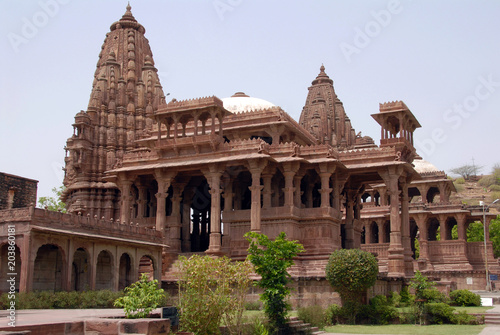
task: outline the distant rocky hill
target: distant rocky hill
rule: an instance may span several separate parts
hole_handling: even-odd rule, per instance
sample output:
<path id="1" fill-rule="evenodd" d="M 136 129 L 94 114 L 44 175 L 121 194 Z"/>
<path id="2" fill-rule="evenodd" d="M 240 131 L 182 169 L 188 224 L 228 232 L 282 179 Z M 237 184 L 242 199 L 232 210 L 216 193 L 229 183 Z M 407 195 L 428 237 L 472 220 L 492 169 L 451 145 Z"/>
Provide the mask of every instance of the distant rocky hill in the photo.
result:
<path id="1" fill-rule="evenodd" d="M 497 198 L 499 193 L 486 187 L 482 186 L 478 183 L 482 176 L 470 181 L 464 181 L 463 178 L 458 178 L 454 179 L 454 184 L 457 190 L 457 193 L 452 193 L 450 200 L 453 201 L 460 201 L 468 205 L 479 205 L 479 201 L 486 201 L 486 204 L 489 204 Z M 499 213 L 499 206 L 493 206 L 490 208 L 490 212 Z"/>

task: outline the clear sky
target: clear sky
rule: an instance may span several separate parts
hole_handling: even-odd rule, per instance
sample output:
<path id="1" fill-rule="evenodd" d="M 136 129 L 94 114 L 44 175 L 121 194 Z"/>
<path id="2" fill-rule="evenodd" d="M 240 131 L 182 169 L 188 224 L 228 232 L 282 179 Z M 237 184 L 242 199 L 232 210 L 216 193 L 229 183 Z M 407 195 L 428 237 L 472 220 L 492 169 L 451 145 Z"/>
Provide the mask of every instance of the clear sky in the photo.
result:
<path id="1" fill-rule="evenodd" d="M 486 166 L 483 172 L 489 173 L 493 165 L 500 162 L 499 130 L 500 126 L 500 1 L 415 1 L 349 1 L 319 0 L 297 1 L 229 0 L 131 0 L 132 13 L 145 28 L 165 93 L 178 100 L 213 95 L 224 98 L 238 91 L 276 103 L 297 120 L 307 97 L 307 90 L 323 63 L 356 130 L 380 143 L 380 127 L 369 115 L 377 112 L 380 102 L 403 100 L 423 126 L 414 133 L 419 154 L 444 171 L 468 163 Z M 0 171 L 40 180 L 38 196 L 51 195 L 50 189 L 62 183 L 65 141 L 71 134 L 74 115 L 87 107 L 99 51 L 111 24 L 123 16 L 127 2 L 112 0 L 0 0 L 0 60 L 2 67 L 0 78 Z"/>

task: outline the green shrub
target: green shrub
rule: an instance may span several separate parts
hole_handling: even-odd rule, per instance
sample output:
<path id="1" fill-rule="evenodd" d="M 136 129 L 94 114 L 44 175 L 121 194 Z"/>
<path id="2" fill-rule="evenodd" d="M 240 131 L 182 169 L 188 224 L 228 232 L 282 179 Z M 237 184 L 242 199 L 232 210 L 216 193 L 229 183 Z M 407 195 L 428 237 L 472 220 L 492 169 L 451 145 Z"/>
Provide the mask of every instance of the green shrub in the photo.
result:
<path id="1" fill-rule="evenodd" d="M 347 321 L 347 316 L 344 309 L 340 306 L 336 304 L 331 304 L 333 305 L 328 306 L 325 312 L 325 321 L 326 325 L 330 325 L 343 324 Z"/>
<path id="2" fill-rule="evenodd" d="M 245 302 L 244 307 L 245 305 L 245 310 L 257 310 L 257 311 L 262 309 L 262 305 L 261 302 L 257 301 L 252 301 L 250 302 Z"/>
<path id="3" fill-rule="evenodd" d="M 489 190 L 498 192 L 499 190 L 500 192 L 500 185 L 494 184 L 496 185 L 493 185 L 489 186 Z"/>
<path id="4" fill-rule="evenodd" d="M 455 309 L 447 304 L 443 303 L 429 303 L 425 305 L 425 311 L 427 315 L 427 319 L 430 324 L 454 324 L 454 311 Z"/>
<path id="5" fill-rule="evenodd" d="M 415 298 L 409 291 L 408 286 L 403 286 L 400 293 L 400 307 L 408 306 L 408 305 L 412 304 Z"/>
<path id="6" fill-rule="evenodd" d="M 147 273 L 142 273 L 140 280 L 125 288 L 125 295 L 115 300 L 114 304 L 115 306 L 124 308 L 126 318 L 147 318 L 153 309 L 154 310 L 164 300 L 164 290 L 158 287 L 158 280 L 154 280 L 150 281 Z"/>
<path id="7" fill-rule="evenodd" d="M 456 179 L 455 182 L 457 184 L 465 184 L 465 179 L 462 177 L 460 177 Z"/>
<path id="8" fill-rule="evenodd" d="M 481 304 L 481 300 L 479 295 L 465 289 L 461 289 L 463 290 L 457 290 L 450 292 L 450 298 L 452 302 L 453 305 L 458 306 L 480 306 Z"/>
<path id="9" fill-rule="evenodd" d="M 392 306 L 396 307 L 400 307 L 401 305 L 401 296 L 398 292 L 394 291 L 390 293 L 389 302 Z"/>
<path id="10" fill-rule="evenodd" d="M 446 295 L 435 288 L 431 288 L 429 289 L 424 289 L 422 293 L 422 298 L 426 300 L 426 302 L 431 303 L 448 303 L 449 299 Z"/>
<path id="11" fill-rule="evenodd" d="M 124 295 L 122 291 L 116 292 L 108 290 L 101 290 L 99 291 L 72 291 L 68 292 L 62 291 L 58 292 L 44 291 L 36 291 L 25 293 L 16 293 L 16 309 L 69 309 L 92 308 L 112 308 L 114 300 Z M 7 294 L 3 294 L 0 299 L 0 309 L 4 309 L 4 303 L 9 301 L 7 299 Z"/>
<path id="12" fill-rule="evenodd" d="M 380 324 L 382 325 L 391 323 L 399 319 L 399 314 L 395 307 L 391 306 L 391 302 L 385 296 L 381 295 L 377 295 L 370 300 L 370 304 L 368 305 L 369 309 L 370 317 L 370 324 Z"/>
<path id="13" fill-rule="evenodd" d="M 462 311 L 453 315 L 452 320 L 453 324 L 464 325 L 476 325 L 480 324 L 480 321 L 476 316 L 468 314 L 464 311 Z"/>
<path id="14" fill-rule="evenodd" d="M 496 183 L 496 178 L 492 175 L 485 175 L 487 176 L 483 176 L 478 182 L 478 185 L 485 187 L 490 187 L 488 186 L 492 185 Z"/>
<path id="15" fill-rule="evenodd" d="M 298 309 L 298 318 L 306 323 L 308 323 L 315 327 L 324 328 L 325 324 L 325 309 L 318 305 L 312 305 L 314 306 L 302 307 Z"/>

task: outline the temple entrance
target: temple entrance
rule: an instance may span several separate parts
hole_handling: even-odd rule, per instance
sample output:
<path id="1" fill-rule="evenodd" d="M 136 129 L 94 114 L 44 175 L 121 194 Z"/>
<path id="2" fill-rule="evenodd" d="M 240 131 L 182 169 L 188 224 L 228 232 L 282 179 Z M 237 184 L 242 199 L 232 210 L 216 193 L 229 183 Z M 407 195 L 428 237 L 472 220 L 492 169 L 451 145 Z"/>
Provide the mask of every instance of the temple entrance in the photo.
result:
<path id="1" fill-rule="evenodd" d="M 75 252 L 73 257 L 72 268 L 71 285 L 71 289 L 77 291 L 82 291 L 86 290 L 90 288 L 89 283 L 88 253 L 82 248 L 78 248 Z"/>
<path id="2" fill-rule="evenodd" d="M 5 243 L 0 250 L 0 261 L 1 259 L 0 268 L 0 292 L 10 292 L 10 283 L 6 281 L 9 279 L 8 273 L 13 272 L 17 272 L 18 276 L 15 276 L 15 291 L 19 293 L 19 287 L 21 272 L 21 265 L 20 250 L 17 245 L 11 246 Z M 14 248 L 15 255 L 12 255 L 12 250 L 9 250 L 9 247 Z M 11 271 L 10 268 L 14 263 L 14 269 L 17 271 Z M 11 252 L 9 255 L 9 251 Z"/>
<path id="3" fill-rule="evenodd" d="M 99 253 L 97 261 L 96 272 L 96 282 L 95 286 L 96 290 L 102 290 L 106 289 L 111 290 L 113 289 L 113 263 L 111 253 L 104 250 Z"/>
<path id="4" fill-rule="evenodd" d="M 205 178 L 201 177 L 193 177 L 187 187 L 185 188 L 184 193 L 181 213 L 183 222 L 181 235 L 182 239 L 182 252 L 203 252 L 207 250 L 209 246 L 210 224 L 211 200 L 211 196 L 209 192 L 210 188 Z"/>
<path id="5" fill-rule="evenodd" d="M 121 290 L 128 286 L 132 283 L 131 272 L 131 260 L 130 256 L 126 253 L 123 253 L 120 258 L 119 271 L 119 280 L 118 289 Z"/>
<path id="6" fill-rule="evenodd" d="M 64 279 L 63 255 L 59 247 L 52 244 L 45 244 L 38 249 L 36 258 L 34 263 L 33 286 L 33 291 L 59 291 L 63 290 L 63 277 Z"/>
<path id="7" fill-rule="evenodd" d="M 418 226 L 414 220 L 410 219 L 410 244 L 412 252 L 412 256 L 416 261 L 419 257 L 420 248 L 419 239 L 419 231 Z"/>

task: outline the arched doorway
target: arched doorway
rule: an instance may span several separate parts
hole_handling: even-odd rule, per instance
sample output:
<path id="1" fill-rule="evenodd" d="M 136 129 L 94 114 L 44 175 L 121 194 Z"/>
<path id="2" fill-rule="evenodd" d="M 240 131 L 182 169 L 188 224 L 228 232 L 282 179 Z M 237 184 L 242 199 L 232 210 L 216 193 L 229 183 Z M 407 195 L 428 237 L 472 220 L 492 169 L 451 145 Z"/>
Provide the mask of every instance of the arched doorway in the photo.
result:
<path id="1" fill-rule="evenodd" d="M 8 273 L 14 272 L 18 274 L 15 277 L 15 291 L 18 293 L 21 274 L 21 264 L 20 249 L 15 245 L 12 246 L 4 243 L 0 250 L 0 258 L 1 262 L 0 267 L 0 292 L 6 293 L 10 291 L 10 283 L 6 281 L 9 279 Z M 14 271 L 10 270 L 13 265 Z"/>
<path id="2" fill-rule="evenodd" d="M 51 244 L 45 244 L 38 249 L 36 258 L 34 263 L 33 286 L 33 291 L 59 291 L 63 290 L 63 280 L 66 270 L 64 267 L 63 254 L 58 246 Z"/>
<path id="3" fill-rule="evenodd" d="M 110 252 L 104 250 L 99 253 L 97 260 L 96 273 L 96 282 L 95 286 L 96 290 L 102 290 L 106 289 L 111 290 L 113 289 L 113 259 Z"/>
<path id="4" fill-rule="evenodd" d="M 118 289 L 121 290 L 128 286 L 132 283 L 132 274 L 131 269 L 132 269 L 130 256 L 126 253 L 123 253 L 120 258 L 119 271 L 119 282 Z"/>
<path id="5" fill-rule="evenodd" d="M 82 291 L 90 289 L 89 274 L 89 259 L 88 254 L 84 248 L 78 248 L 75 252 L 73 256 L 72 270 L 71 283 L 71 289 L 77 291 Z"/>

